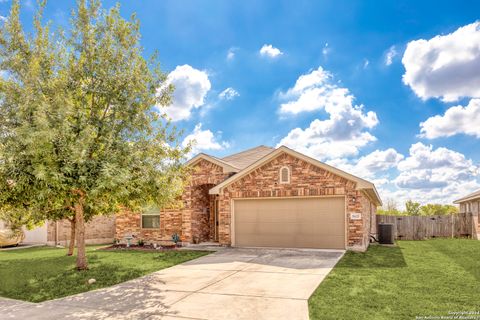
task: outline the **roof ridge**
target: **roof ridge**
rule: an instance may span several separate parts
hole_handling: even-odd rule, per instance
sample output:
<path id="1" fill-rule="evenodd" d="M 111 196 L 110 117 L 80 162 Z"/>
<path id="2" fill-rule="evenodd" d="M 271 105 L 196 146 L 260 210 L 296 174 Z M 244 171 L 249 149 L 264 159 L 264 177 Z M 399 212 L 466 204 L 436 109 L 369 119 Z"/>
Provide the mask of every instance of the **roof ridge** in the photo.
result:
<path id="1" fill-rule="evenodd" d="M 258 146 L 247 149 L 233 154 L 231 154 L 221 158 L 223 161 L 223 159 L 231 157 L 240 155 L 247 152 L 252 151 L 256 149 L 263 148 L 271 149 L 273 151 L 275 148 L 264 145 L 258 145 Z"/>

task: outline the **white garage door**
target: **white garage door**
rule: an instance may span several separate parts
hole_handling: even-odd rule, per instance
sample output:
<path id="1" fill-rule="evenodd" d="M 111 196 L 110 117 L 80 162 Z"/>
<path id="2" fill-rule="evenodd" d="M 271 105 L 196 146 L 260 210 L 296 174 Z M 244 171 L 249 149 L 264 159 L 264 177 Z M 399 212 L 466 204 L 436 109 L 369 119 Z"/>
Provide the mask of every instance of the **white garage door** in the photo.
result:
<path id="1" fill-rule="evenodd" d="M 247 200 L 234 200 L 234 246 L 267 247 L 306 248 L 345 249 L 345 197 L 333 197 L 331 198 L 302 198 Z"/>

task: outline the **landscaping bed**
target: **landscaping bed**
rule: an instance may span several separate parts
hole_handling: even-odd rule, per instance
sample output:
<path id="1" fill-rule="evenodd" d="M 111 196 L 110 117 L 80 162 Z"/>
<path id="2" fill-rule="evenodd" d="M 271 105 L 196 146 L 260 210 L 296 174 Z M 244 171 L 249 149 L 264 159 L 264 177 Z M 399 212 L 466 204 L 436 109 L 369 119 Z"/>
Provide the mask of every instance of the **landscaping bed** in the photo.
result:
<path id="1" fill-rule="evenodd" d="M 116 244 L 109 246 L 100 248 L 97 250 L 114 251 L 130 251 L 128 250 L 136 251 L 159 252 L 166 251 L 177 250 L 182 246 L 178 246 L 174 244 L 168 245 L 162 245 L 154 246 L 153 244 L 137 245 L 132 245 L 128 246 L 125 244 Z"/>
<path id="2" fill-rule="evenodd" d="M 480 292 L 480 241 L 464 239 L 433 239 L 424 241 L 398 241 L 396 247 L 388 247 L 376 245 L 371 246 L 366 253 L 347 252 L 327 277 L 319 286 L 309 300 L 310 319 L 413 319 L 422 317 L 429 318 L 452 317 L 454 312 L 477 312 L 477 319 L 480 312 L 479 296 Z"/>
<path id="3" fill-rule="evenodd" d="M 75 266 L 75 256 L 66 256 L 67 249 L 48 247 L 40 247 L 7 251 L 0 252 L 0 296 L 33 302 L 39 302 L 66 296 L 113 285 L 145 275 L 210 253 L 206 251 L 168 250 L 164 249 L 155 251 L 114 249 L 108 250 L 97 250 L 101 246 L 89 246 L 86 251 L 89 264 L 89 269 L 85 271 L 76 271 Z M 89 279 L 95 279 L 95 283 L 89 284 Z"/>

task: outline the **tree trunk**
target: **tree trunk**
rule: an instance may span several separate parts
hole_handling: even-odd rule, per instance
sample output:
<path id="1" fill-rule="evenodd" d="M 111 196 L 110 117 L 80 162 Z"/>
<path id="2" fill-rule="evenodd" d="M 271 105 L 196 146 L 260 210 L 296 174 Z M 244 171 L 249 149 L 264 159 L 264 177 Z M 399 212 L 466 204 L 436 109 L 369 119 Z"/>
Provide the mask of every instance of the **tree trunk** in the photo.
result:
<path id="1" fill-rule="evenodd" d="M 76 266 L 78 270 L 84 270 L 88 269 L 85 246 L 85 229 L 84 214 L 84 210 L 83 199 L 80 199 L 78 203 L 76 203 L 74 207 L 75 209 L 75 216 L 77 247 L 77 253 Z"/>
<path id="2" fill-rule="evenodd" d="M 75 219 L 76 219 L 75 217 L 69 220 L 71 225 L 71 231 L 69 247 L 67 255 L 70 256 L 72 256 L 74 252 L 75 243 L 76 231 L 76 223 Z"/>

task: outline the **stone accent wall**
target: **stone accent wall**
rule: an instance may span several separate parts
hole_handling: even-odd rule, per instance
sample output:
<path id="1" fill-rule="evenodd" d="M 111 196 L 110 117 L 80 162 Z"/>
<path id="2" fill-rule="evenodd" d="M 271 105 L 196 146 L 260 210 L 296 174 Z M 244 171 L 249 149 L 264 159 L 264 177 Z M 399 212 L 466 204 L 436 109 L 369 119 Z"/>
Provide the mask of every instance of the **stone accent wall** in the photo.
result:
<path id="1" fill-rule="evenodd" d="M 356 183 L 322 169 L 302 160 L 284 153 L 260 167 L 241 179 L 233 183 L 225 188 L 219 198 L 219 243 L 227 245 L 231 245 L 231 199 L 238 198 L 316 196 L 345 195 L 347 203 L 347 248 L 359 250 L 364 250 L 368 247 L 369 241 L 370 202 L 362 192 L 356 190 Z M 289 166 L 291 173 L 291 180 L 289 184 L 279 184 L 279 169 L 284 166 Z M 349 215 L 353 212 L 362 213 L 362 220 L 351 220 Z"/>
<path id="2" fill-rule="evenodd" d="M 214 230 L 211 230 L 212 222 L 211 224 L 212 215 L 211 210 L 214 198 L 208 195 L 208 190 L 228 178 L 231 175 L 223 172 L 223 168 L 215 164 L 205 160 L 200 160 L 193 168 L 193 172 L 191 173 L 190 180 L 186 187 L 182 197 L 185 205 L 182 216 L 182 240 L 187 242 L 208 241 L 213 239 L 214 234 Z"/>
<path id="3" fill-rule="evenodd" d="M 85 224 L 85 236 L 87 244 L 95 244 L 112 243 L 115 235 L 115 216 L 95 216 L 92 220 Z M 58 237 L 57 235 L 58 244 L 68 246 L 70 239 L 71 225 L 68 220 L 62 220 L 57 222 L 58 226 L 57 227 L 54 221 L 49 221 L 47 224 L 47 243 L 50 245 L 55 245 L 55 234 L 58 229 Z"/>
<path id="4" fill-rule="evenodd" d="M 132 240 L 133 245 L 134 244 L 141 239 L 148 243 L 157 243 L 161 241 L 170 241 L 175 233 L 181 236 L 182 232 L 182 210 L 180 209 L 159 210 L 160 218 L 160 227 L 157 229 L 141 229 L 141 214 L 128 211 L 125 212 L 116 216 L 116 221 L 115 238 L 122 243 L 126 243 L 125 236 L 134 236 L 136 240 Z"/>

